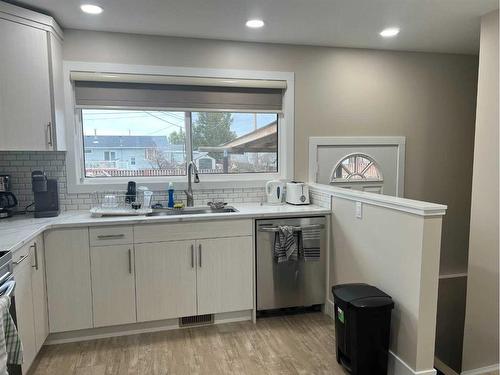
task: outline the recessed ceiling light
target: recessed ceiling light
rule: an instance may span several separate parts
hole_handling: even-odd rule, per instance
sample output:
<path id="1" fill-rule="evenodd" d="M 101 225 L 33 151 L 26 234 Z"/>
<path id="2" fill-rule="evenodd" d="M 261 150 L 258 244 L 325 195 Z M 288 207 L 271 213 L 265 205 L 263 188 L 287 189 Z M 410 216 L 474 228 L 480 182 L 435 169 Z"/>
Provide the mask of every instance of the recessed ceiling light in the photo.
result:
<path id="1" fill-rule="evenodd" d="M 264 26 L 264 21 L 260 19 L 251 19 L 246 22 L 246 26 L 250 28 L 260 28 Z"/>
<path id="2" fill-rule="evenodd" d="M 100 6 L 92 4 L 84 4 L 80 6 L 81 10 L 85 13 L 96 15 L 102 13 L 103 9 Z"/>
<path id="3" fill-rule="evenodd" d="M 395 27 L 391 27 L 383 30 L 379 33 L 382 37 L 388 38 L 389 37 L 393 37 L 399 34 L 400 30 L 399 28 Z"/>

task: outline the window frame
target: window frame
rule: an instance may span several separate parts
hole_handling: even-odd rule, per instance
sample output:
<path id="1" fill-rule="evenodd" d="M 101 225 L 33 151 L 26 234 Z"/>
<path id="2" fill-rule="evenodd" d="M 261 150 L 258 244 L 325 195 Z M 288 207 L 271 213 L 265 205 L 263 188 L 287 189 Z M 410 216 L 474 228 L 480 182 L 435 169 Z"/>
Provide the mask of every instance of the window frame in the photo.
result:
<path id="1" fill-rule="evenodd" d="M 282 179 L 289 180 L 294 178 L 294 72 L 193 68 L 135 65 L 65 61 L 63 63 L 66 124 L 66 137 L 68 149 L 66 161 L 68 193 L 88 193 L 97 191 L 118 190 L 125 190 L 128 181 L 133 180 L 154 190 L 164 190 L 169 182 L 174 182 L 176 189 L 184 189 L 187 185 L 187 176 L 130 177 L 92 178 L 85 178 L 83 136 L 81 110 L 75 107 L 74 86 L 69 77 L 71 71 L 141 74 L 170 75 L 197 77 L 210 77 L 230 79 L 248 79 L 283 80 L 287 82 L 287 87 L 283 95 L 283 110 L 278 115 L 278 171 L 274 173 L 264 173 L 260 172 L 235 174 L 204 174 L 200 176 L 200 183 L 192 185 L 194 189 L 209 189 L 255 187 L 262 187 L 266 181 L 273 179 Z M 186 117 L 186 137 L 190 138 L 186 143 L 186 153 L 191 159 L 191 119 Z M 236 108 L 228 108 L 220 111 L 241 112 L 246 112 Z M 146 108 L 150 110 L 166 110 L 179 111 L 179 109 L 159 108 Z M 203 109 L 185 108 L 193 112 L 207 111 Z"/>
<path id="2" fill-rule="evenodd" d="M 355 183 L 378 182 L 384 183 L 383 174 L 379 165 L 377 161 L 370 155 L 366 153 L 362 152 L 355 152 L 353 153 L 348 153 L 337 162 L 334 166 L 331 173 L 330 180 L 330 184 Z M 380 177 L 376 178 L 369 178 L 365 177 L 364 172 L 368 170 L 368 165 L 365 169 L 358 173 L 355 171 L 346 170 L 344 166 L 343 167 L 343 162 L 351 157 L 358 158 L 363 158 L 369 161 L 371 166 L 372 165 L 375 167 Z M 346 178 L 338 178 L 334 176 L 338 168 L 343 168 L 346 172 L 350 172 L 350 175 Z M 350 177 L 357 175 L 363 177 L 360 179 L 353 179 Z"/>

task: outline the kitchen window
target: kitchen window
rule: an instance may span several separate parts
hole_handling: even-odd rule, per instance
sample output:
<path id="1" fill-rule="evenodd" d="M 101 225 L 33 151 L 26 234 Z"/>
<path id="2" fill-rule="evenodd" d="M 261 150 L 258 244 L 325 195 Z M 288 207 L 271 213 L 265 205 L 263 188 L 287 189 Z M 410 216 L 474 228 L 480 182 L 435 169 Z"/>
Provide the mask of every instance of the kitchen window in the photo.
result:
<path id="1" fill-rule="evenodd" d="M 187 163 L 194 162 L 199 171 L 203 188 L 261 186 L 264 181 L 279 178 L 293 178 L 293 74 L 281 72 L 264 72 L 261 79 L 258 72 L 242 73 L 242 77 L 224 78 L 221 72 L 214 70 L 204 73 L 202 69 L 181 68 L 185 71 L 196 71 L 199 75 L 171 75 L 169 71 L 179 69 L 155 67 L 155 74 L 120 73 L 97 73 L 111 68 L 108 64 L 68 62 L 64 68 L 68 79 L 67 102 L 73 105 L 75 124 L 75 141 L 70 147 L 67 166 L 69 191 L 84 192 L 120 188 L 131 178 L 152 188 L 163 188 L 166 182 L 186 183 Z M 115 65 L 117 70 L 137 69 L 147 71 L 151 67 Z"/>
<path id="2" fill-rule="evenodd" d="M 83 148 L 91 152 L 83 152 L 85 178 L 185 176 L 187 161 L 193 160 L 201 174 L 278 173 L 278 113 L 200 112 L 180 112 L 148 110 L 81 109 L 83 141 Z"/>
<path id="3" fill-rule="evenodd" d="M 240 113 L 218 112 L 192 112 L 191 119 L 193 160 L 194 160 L 201 174 L 213 174 L 264 173 L 276 173 L 278 169 L 278 113 Z"/>

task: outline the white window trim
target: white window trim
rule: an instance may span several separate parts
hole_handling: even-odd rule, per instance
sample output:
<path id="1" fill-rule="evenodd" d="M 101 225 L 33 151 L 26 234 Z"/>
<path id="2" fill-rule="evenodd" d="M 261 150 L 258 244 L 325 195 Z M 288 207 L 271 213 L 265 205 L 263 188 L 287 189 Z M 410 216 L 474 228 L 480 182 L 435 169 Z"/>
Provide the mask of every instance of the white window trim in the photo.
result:
<path id="1" fill-rule="evenodd" d="M 119 64 L 69 61 L 63 61 L 66 126 L 66 138 L 68 147 L 66 168 L 67 176 L 67 188 L 69 193 L 89 193 L 97 191 L 116 190 L 125 190 L 127 182 L 132 179 L 141 185 L 145 185 L 154 190 L 165 190 L 169 182 L 175 183 L 177 189 L 184 189 L 187 184 L 187 176 L 166 177 L 138 177 L 85 179 L 83 173 L 83 156 L 82 133 L 79 116 L 80 111 L 75 108 L 74 87 L 70 79 L 70 71 L 93 72 L 112 72 L 117 73 L 204 77 L 231 79 L 248 79 L 281 80 L 286 81 L 287 87 L 283 96 L 283 110 L 278 119 L 278 135 L 279 160 L 277 173 L 254 173 L 231 175 L 200 175 L 200 184 L 193 184 L 193 189 L 206 189 L 252 187 L 263 187 L 266 181 L 273 179 L 292 180 L 294 176 L 294 72 L 196 68 Z"/>
<path id="2" fill-rule="evenodd" d="M 397 189 L 396 187 L 397 197 L 404 197 L 404 182 L 405 160 L 405 153 L 406 137 L 396 136 L 390 137 L 369 136 L 365 137 L 309 137 L 309 169 L 308 180 L 310 184 L 317 184 L 318 162 L 318 148 L 321 146 L 358 146 L 381 145 L 392 145 L 397 146 L 398 153 L 397 156 Z"/>

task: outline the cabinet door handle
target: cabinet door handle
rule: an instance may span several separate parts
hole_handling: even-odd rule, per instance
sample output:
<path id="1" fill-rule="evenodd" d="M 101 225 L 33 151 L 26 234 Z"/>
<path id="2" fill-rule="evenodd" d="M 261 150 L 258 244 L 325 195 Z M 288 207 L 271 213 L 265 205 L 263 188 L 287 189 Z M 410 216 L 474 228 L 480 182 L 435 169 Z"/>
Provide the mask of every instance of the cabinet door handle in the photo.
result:
<path id="1" fill-rule="evenodd" d="M 128 250 L 128 255 L 129 269 L 129 273 L 132 274 L 132 252 L 130 248 Z"/>
<path id="2" fill-rule="evenodd" d="M 111 234 L 109 235 L 99 235 L 98 234 L 97 239 L 101 240 L 105 240 L 118 239 L 125 237 L 125 234 Z"/>
<path id="3" fill-rule="evenodd" d="M 194 260 L 194 246 L 195 245 L 191 244 L 191 267 L 193 268 L 195 267 Z"/>
<path id="4" fill-rule="evenodd" d="M 31 266 L 37 270 L 38 270 L 39 266 L 38 261 L 38 257 L 37 244 L 35 241 L 32 246 L 29 247 L 34 249 L 35 264 Z"/>
<path id="5" fill-rule="evenodd" d="M 202 265 L 202 245 L 200 244 L 198 245 L 199 259 L 199 266 L 201 269 Z"/>
<path id="6" fill-rule="evenodd" d="M 47 135 L 48 139 L 47 141 L 48 145 L 52 147 L 53 146 L 52 131 L 52 126 L 51 122 L 48 122 L 47 127 Z"/>
<path id="7" fill-rule="evenodd" d="M 3 275 L 0 279 L 0 284 L 2 283 L 11 276 L 12 273 L 9 271 Z"/>
<path id="8" fill-rule="evenodd" d="M 25 255 L 18 259 L 20 260 L 16 261 L 13 261 L 14 266 L 15 265 L 18 265 L 22 263 L 29 255 L 29 253 Z"/>

